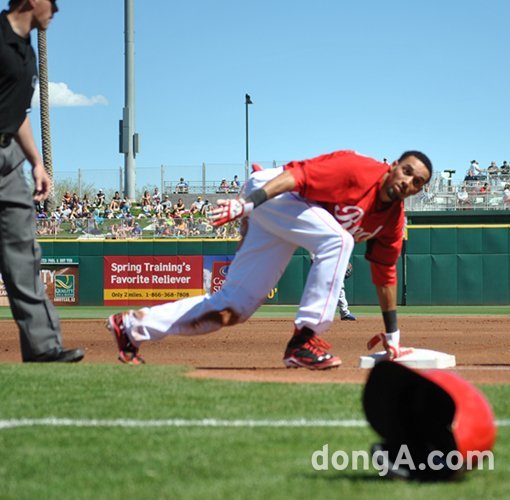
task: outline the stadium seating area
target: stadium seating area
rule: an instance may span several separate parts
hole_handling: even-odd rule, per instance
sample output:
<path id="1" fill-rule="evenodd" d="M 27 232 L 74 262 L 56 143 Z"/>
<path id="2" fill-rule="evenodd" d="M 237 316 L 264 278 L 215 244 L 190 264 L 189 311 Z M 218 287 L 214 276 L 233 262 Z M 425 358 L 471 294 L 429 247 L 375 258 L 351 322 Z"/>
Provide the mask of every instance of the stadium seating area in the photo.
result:
<path id="1" fill-rule="evenodd" d="M 236 175 L 231 183 L 224 180 L 208 183 L 206 187 L 200 183 L 187 183 L 182 177 L 176 185 L 165 184 L 161 194 L 156 186 L 152 192 L 146 190 L 139 200 L 132 202 L 120 195 L 118 191 L 108 197 L 101 188 L 91 200 L 86 194 L 81 198 L 75 193 L 65 192 L 57 203 L 57 209 L 48 211 L 46 206 L 36 206 L 37 237 L 64 238 L 99 238 L 116 239 L 139 238 L 239 238 L 239 224 L 235 223 L 214 229 L 206 219 L 207 208 L 221 198 L 238 196 L 240 191 L 239 182 Z M 436 173 L 431 181 L 419 195 L 406 200 L 406 211 L 510 210 L 510 175 L 503 171 L 492 173 L 477 168 L 477 172 L 469 172 L 462 182 L 453 183 L 450 171 Z"/>

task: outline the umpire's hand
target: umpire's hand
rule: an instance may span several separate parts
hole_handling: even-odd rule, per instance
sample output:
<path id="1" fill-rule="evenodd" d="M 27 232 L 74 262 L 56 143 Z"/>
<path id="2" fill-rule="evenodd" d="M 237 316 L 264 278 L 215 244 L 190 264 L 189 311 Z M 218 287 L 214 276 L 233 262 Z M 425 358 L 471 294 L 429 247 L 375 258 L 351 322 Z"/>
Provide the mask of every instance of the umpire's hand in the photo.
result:
<path id="1" fill-rule="evenodd" d="M 34 181 L 34 187 L 33 198 L 35 202 L 39 202 L 47 199 L 50 193 L 51 187 L 51 180 L 48 174 L 41 163 L 39 163 L 34 166 L 32 170 L 32 174 Z"/>

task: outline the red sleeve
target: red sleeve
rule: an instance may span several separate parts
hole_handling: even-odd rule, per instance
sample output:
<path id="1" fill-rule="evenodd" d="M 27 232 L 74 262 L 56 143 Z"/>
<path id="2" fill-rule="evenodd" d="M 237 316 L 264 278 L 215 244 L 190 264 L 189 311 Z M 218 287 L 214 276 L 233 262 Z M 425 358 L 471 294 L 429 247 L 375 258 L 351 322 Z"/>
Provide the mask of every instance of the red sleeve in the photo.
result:
<path id="1" fill-rule="evenodd" d="M 373 239 L 367 241 L 367 250 L 365 255 L 366 259 L 370 261 L 371 267 L 372 280 L 375 285 L 382 286 L 392 286 L 397 284 L 397 269 L 396 264 L 401 253 L 403 243 L 404 217 L 403 207 L 400 205 L 395 205 L 393 216 L 389 217 L 384 233 Z M 394 222 L 390 223 L 393 218 Z"/>
<path id="2" fill-rule="evenodd" d="M 304 197 L 310 200 L 336 203 L 340 201 L 344 203 L 355 203 L 367 193 L 381 178 L 388 170 L 388 166 L 368 157 L 360 155 L 352 151 L 339 151 L 307 160 L 290 162 L 284 168 L 290 171 L 294 178 L 296 183 L 295 189 Z"/>

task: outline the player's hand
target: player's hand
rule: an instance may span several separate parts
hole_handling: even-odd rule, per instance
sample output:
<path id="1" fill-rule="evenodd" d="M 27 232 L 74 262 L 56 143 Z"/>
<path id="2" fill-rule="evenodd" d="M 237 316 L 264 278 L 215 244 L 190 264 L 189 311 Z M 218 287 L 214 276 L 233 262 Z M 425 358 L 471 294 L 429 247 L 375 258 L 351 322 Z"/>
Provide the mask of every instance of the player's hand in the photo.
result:
<path id="1" fill-rule="evenodd" d="M 219 200 L 217 202 L 217 206 L 208 213 L 208 219 L 213 226 L 220 226 L 227 223 L 247 216 L 253 210 L 253 203 L 247 203 L 242 197 L 237 199 Z"/>
<path id="2" fill-rule="evenodd" d="M 393 360 L 398 357 L 402 354 L 399 342 L 392 341 L 388 339 L 388 335 L 381 333 L 376 335 L 369 340 L 367 344 L 367 349 L 370 350 L 374 348 L 380 341 L 386 351 L 388 360 Z"/>

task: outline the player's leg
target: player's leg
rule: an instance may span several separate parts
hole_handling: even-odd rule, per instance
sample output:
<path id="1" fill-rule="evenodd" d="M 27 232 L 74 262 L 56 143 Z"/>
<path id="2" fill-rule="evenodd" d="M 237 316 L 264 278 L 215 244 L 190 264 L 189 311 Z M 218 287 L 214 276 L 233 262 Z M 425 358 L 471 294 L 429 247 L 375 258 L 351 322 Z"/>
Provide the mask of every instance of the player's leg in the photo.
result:
<path id="1" fill-rule="evenodd" d="M 349 305 L 347 300 L 344 286 L 342 286 L 338 299 L 338 305 L 340 313 L 340 320 L 355 321 L 357 317 L 351 313 L 349 309 Z"/>
<path id="2" fill-rule="evenodd" d="M 331 214 L 321 207 L 307 202 L 294 193 L 286 193 L 259 206 L 250 216 L 250 220 L 255 220 L 268 231 L 293 244 L 298 247 L 302 247 L 314 254 L 314 260 L 306 282 L 296 320 L 296 328 L 308 327 L 316 333 L 321 333 L 326 330 L 334 320 L 338 299 L 349 260 L 354 244 L 353 237 L 341 227 Z"/>
<path id="3" fill-rule="evenodd" d="M 293 244 L 280 240 L 255 222 L 249 224 L 249 228 L 242 245 L 229 268 L 227 278 L 219 291 L 212 295 L 205 295 L 111 316 L 109 320 L 109 327 L 116 336 L 121 358 L 123 350 L 138 357 L 138 347 L 143 341 L 158 340 L 169 335 L 198 335 L 213 332 L 225 326 L 233 325 L 247 320 L 265 300 L 268 294 L 280 278 L 296 248 Z M 130 362 L 129 356 L 120 361 Z"/>
<path id="4" fill-rule="evenodd" d="M 344 230 L 328 212 L 319 206 L 310 203 L 293 193 L 286 193 L 259 206 L 251 215 L 250 220 L 255 220 L 267 230 L 294 244 L 305 248 L 316 256 L 309 274 L 295 322 L 295 332 L 285 351 L 284 362 L 288 367 L 305 367 L 311 369 L 326 369 L 341 365 L 340 359 L 326 352 L 331 347 L 316 335 L 325 331 L 334 319 L 338 297 L 353 246 L 353 237 Z"/>
<path id="5" fill-rule="evenodd" d="M 342 285 L 342 287 L 339 294 L 338 301 L 338 305 L 340 312 L 340 316 L 342 317 L 346 316 L 350 314 L 350 309 L 349 311 L 348 303 L 346 299 L 345 289 Z"/>

